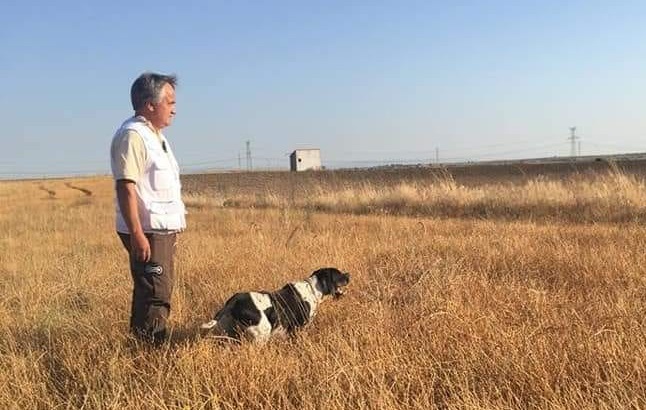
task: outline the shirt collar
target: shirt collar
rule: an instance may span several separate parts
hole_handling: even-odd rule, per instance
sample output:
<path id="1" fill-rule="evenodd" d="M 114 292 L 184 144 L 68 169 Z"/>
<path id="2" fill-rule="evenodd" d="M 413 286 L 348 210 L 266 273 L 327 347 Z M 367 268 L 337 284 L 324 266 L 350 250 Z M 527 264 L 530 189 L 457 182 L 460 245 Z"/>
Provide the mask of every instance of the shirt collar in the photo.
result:
<path id="1" fill-rule="evenodd" d="M 145 124 L 149 129 L 159 136 L 162 135 L 160 131 L 155 129 L 151 122 L 141 115 L 137 115 L 133 117 L 135 121 L 141 122 Z"/>

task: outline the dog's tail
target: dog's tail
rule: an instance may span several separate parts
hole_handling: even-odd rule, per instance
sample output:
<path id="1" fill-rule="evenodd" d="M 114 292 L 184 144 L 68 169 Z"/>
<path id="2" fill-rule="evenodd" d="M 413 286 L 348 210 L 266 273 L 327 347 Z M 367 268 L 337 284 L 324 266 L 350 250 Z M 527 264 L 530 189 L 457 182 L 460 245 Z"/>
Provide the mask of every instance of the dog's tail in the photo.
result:
<path id="1" fill-rule="evenodd" d="M 206 323 L 203 323 L 201 326 L 202 329 L 211 329 L 217 326 L 218 322 L 218 321 L 214 319 Z"/>

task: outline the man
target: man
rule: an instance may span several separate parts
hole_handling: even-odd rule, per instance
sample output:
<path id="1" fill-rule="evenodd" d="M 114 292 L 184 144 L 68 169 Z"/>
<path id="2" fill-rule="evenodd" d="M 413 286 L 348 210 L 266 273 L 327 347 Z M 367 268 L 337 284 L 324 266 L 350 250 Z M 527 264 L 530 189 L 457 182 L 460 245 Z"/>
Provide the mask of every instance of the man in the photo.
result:
<path id="1" fill-rule="evenodd" d="M 171 294 L 173 285 L 173 266 L 177 233 L 185 228 L 185 208 L 181 198 L 181 189 L 178 165 L 168 142 L 160 130 L 170 125 L 175 113 L 175 88 L 177 81 L 176 76 L 153 73 L 144 73 L 135 80 L 131 88 L 131 99 L 135 115 L 125 121 L 115 133 L 111 147 L 111 164 L 116 190 L 116 230 L 123 244 L 129 253 L 131 275 L 134 283 L 131 308 L 130 329 L 135 336 L 154 345 L 162 344 L 167 337 L 166 324 L 170 311 Z"/>

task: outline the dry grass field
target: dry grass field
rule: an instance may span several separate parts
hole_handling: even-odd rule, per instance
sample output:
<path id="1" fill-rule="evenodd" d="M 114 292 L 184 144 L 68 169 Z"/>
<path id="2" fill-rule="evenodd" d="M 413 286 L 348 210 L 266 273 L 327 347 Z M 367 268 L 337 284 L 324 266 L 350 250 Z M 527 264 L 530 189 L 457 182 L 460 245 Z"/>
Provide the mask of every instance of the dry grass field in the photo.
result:
<path id="1" fill-rule="evenodd" d="M 533 176 L 522 181 L 497 178 L 466 184 L 449 175 L 410 179 L 340 181 L 334 186 L 321 182 L 324 174 L 316 174 L 295 190 L 270 184 L 246 190 L 234 189 L 251 175 L 231 177 L 227 185 L 198 184 L 202 177 L 186 178 L 189 229 L 180 237 L 170 342 L 158 351 L 141 346 L 126 334 L 131 286 L 125 253 L 113 230 L 113 185 L 109 178 L 0 182 L 0 409 L 501 409 L 646 408 L 646 184 L 640 175 L 613 170 L 557 177 Z M 353 274 L 345 297 L 323 303 L 313 323 L 290 340 L 273 342 L 265 346 L 221 344 L 196 329 L 236 290 L 276 289 L 289 280 L 300 279 L 321 266 L 336 266 Z"/>

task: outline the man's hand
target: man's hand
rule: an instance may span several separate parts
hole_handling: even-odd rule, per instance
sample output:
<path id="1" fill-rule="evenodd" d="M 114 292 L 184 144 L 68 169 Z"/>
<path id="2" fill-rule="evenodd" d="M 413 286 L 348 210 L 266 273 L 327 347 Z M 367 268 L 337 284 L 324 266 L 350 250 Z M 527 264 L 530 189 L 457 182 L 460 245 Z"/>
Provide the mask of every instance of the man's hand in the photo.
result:
<path id="1" fill-rule="evenodd" d="M 141 232 L 130 235 L 131 248 L 136 260 L 142 262 L 149 262 L 151 255 L 151 251 L 149 242 L 145 235 Z"/>

